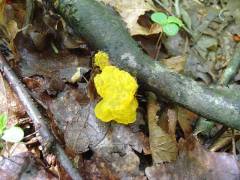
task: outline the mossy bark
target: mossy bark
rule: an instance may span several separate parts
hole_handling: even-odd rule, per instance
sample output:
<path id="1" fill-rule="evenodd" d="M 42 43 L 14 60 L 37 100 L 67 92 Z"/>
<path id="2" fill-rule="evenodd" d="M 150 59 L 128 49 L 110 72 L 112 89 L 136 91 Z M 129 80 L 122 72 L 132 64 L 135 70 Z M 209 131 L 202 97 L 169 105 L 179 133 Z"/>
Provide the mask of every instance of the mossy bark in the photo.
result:
<path id="1" fill-rule="evenodd" d="M 233 128 L 240 130 L 240 99 L 228 93 L 225 93 L 223 88 L 216 89 L 201 85 L 191 79 L 173 72 L 165 68 L 145 54 L 143 52 L 129 34 L 123 22 L 115 12 L 103 4 L 95 1 L 96 0 L 60 0 L 55 3 L 57 11 L 61 14 L 68 24 L 72 27 L 76 34 L 84 37 L 89 44 L 96 49 L 103 50 L 109 53 L 113 64 L 127 71 L 136 76 L 139 82 L 148 90 L 155 92 L 160 97 L 164 97 L 189 109 L 209 119 L 226 125 Z"/>

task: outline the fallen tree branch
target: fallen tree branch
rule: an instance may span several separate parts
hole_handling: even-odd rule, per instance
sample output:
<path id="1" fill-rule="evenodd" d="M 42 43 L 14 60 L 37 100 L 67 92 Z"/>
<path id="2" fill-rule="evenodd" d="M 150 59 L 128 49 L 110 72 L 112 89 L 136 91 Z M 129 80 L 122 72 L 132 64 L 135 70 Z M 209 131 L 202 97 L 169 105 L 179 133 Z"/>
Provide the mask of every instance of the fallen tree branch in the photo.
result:
<path id="1" fill-rule="evenodd" d="M 192 111 L 197 113 L 206 118 L 236 129 L 240 130 L 240 101 L 239 97 L 237 98 L 229 93 L 230 89 L 226 94 L 224 88 L 212 88 L 199 84 L 191 79 L 175 73 L 167 69 L 149 57 L 139 48 L 137 43 L 132 39 L 119 16 L 103 4 L 93 0 L 53 0 L 54 3 L 57 10 L 71 27 L 72 27 L 76 34 L 81 36 L 87 40 L 90 45 L 96 49 L 104 50 L 109 53 L 113 64 L 129 72 L 137 77 L 138 81 L 142 83 L 145 89 L 155 92 L 159 98 L 164 97 L 187 108 Z"/>
<path id="2" fill-rule="evenodd" d="M 54 139 L 48 128 L 47 123 L 46 125 L 47 122 L 36 107 L 35 106 L 34 102 L 29 94 L 26 89 L 7 63 L 5 59 L 1 54 L 0 57 L 0 63 L 1 71 L 3 72 L 3 76 L 6 78 L 10 85 L 18 96 L 25 109 L 29 116 L 32 120 L 35 127 L 35 129 L 41 137 L 40 136 L 39 140 L 43 147 L 45 151 L 48 151 L 52 145 Z"/>
<path id="3" fill-rule="evenodd" d="M 218 84 L 222 85 L 223 86 L 227 86 L 232 79 L 237 73 L 239 69 L 240 65 L 240 43 L 238 43 L 235 49 L 233 56 L 229 62 L 228 65 L 222 75 L 220 79 L 219 80 Z M 208 134 L 212 128 L 213 128 L 215 123 L 207 120 L 206 118 L 200 117 L 200 119 L 199 119 L 195 130 L 195 134 L 202 132 L 206 134 Z M 226 127 L 225 130 L 227 129 Z"/>
<path id="4" fill-rule="evenodd" d="M 40 142 L 43 147 L 45 152 L 52 150 L 55 152 L 58 159 L 60 163 L 72 179 L 76 179 L 77 180 L 82 179 L 77 171 L 73 166 L 71 162 L 68 158 L 64 151 L 61 147 L 56 141 L 54 137 L 50 131 L 47 125 L 47 121 L 45 118 L 36 107 L 36 105 L 24 86 L 23 85 L 6 61 L 4 57 L 0 54 L 0 68 L 5 78 L 6 78 L 10 85 L 18 96 L 21 102 L 25 108 L 29 116 L 32 120 L 35 127 L 35 130 L 39 132 L 39 136 L 36 137 L 38 137 Z"/>

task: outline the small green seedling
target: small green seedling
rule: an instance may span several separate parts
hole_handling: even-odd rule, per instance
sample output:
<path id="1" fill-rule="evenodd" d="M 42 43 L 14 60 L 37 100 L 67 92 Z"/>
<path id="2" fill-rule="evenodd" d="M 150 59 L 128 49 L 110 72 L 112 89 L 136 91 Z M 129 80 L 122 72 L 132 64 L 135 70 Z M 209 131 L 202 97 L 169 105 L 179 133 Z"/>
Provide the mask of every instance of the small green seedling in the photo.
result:
<path id="1" fill-rule="evenodd" d="M 162 28 L 164 33 L 169 36 L 173 36 L 177 34 L 179 30 L 183 25 L 182 21 L 178 18 L 174 16 L 168 16 L 164 13 L 158 12 L 156 12 L 151 15 L 151 20 L 156 23 L 160 24 Z"/>
<path id="2" fill-rule="evenodd" d="M 1 114 L 0 117 L 0 138 L 7 142 L 15 143 L 19 142 L 23 139 L 24 135 L 24 134 L 23 130 L 19 127 L 13 126 L 9 128 L 7 128 L 7 122 L 8 120 L 7 115 L 3 114 Z"/>

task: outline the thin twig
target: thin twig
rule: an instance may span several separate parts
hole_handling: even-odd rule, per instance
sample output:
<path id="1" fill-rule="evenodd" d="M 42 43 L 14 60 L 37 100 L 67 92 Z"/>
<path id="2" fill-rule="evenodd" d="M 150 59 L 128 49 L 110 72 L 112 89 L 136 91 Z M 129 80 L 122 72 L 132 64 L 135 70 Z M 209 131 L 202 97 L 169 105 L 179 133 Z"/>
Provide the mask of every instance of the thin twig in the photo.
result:
<path id="1" fill-rule="evenodd" d="M 53 142 L 53 137 L 48 128 L 47 123 L 44 116 L 43 117 L 37 108 L 33 100 L 29 94 L 27 90 L 15 74 L 2 55 L 0 55 L 0 68 L 3 73 L 3 74 L 8 81 L 10 85 L 16 93 L 24 106 L 35 127 L 36 131 L 39 131 L 41 138 L 39 139 L 40 143 L 44 146 L 45 150 L 47 151 Z"/>
<path id="2" fill-rule="evenodd" d="M 45 151 L 46 152 L 51 149 L 55 152 L 58 159 L 60 163 L 72 179 L 77 180 L 82 179 L 77 170 L 73 166 L 71 162 L 68 158 L 64 151 L 61 147 L 56 141 L 54 137 L 50 131 L 47 125 L 47 121 L 46 119 L 40 112 L 36 107 L 36 105 L 33 100 L 29 94 L 27 90 L 11 68 L 6 61 L 4 57 L 0 53 L 0 68 L 3 74 L 9 83 L 10 85 L 18 96 L 21 102 L 24 106 L 29 116 L 32 120 L 35 127 L 36 131 L 39 131 L 39 135 L 42 137 L 39 140 Z"/>
<path id="3" fill-rule="evenodd" d="M 237 157 L 237 156 L 236 153 L 237 155 L 236 150 L 236 146 L 235 135 L 235 131 L 236 130 L 232 129 L 232 152 L 235 157 Z"/>
<path id="4" fill-rule="evenodd" d="M 179 0 L 175 0 L 174 6 L 175 8 L 176 16 L 179 17 L 180 17 L 181 13 L 180 13 Z"/>
<path id="5" fill-rule="evenodd" d="M 155 52 L 155 56 L 154 58 L 156 61 L 159 55 L 161 46 L 161 42 L 162 32 L 160 32 L 156 45 Z"/>
<path id="6" fill-rule="evenodd" d="M 24 28 L 23 32 L 25 35 L 27 31 L 29 26 L 31 23 L 33 17 L 35 5 L 35 1 L 33 0 L 26 0 L 26 13 L 24 25 L 25 29 Z"/>
<path id="7" fill-rule="evenodd" d="M 82 179 L 78 172 L 78 170 L 74 167 L 72 163 L 68 157 L 65 153 L 61 146 L 57 143 L 56 143 L 54 147 L 54 152 L 56 152 L 56 154 L 57 158 L 61 165 L 73 180 L 80 180 Z"/>
<path id="8" fill-rule="evenodd" d="M 205 142 L 205 146 L 206 148 L 210 148 L 210 147 L 218 138 L 222 136 L 224 132 L 229 128 L 225 126 L 224 126 L 214 135 L 214 137 L 210 139 Z"/>
<path id="9" fill-rule="evenodd" d="M 238 43 L 235 49 L 235 51 L 232 58 L 228 64 L 228 66 L 225 70 L 220 80 L 219 84 L 226 86 L 228 85 L 228 84 L 231 80 L 236 74 L 238 71 L 240 67 L 240 43 Z"/>

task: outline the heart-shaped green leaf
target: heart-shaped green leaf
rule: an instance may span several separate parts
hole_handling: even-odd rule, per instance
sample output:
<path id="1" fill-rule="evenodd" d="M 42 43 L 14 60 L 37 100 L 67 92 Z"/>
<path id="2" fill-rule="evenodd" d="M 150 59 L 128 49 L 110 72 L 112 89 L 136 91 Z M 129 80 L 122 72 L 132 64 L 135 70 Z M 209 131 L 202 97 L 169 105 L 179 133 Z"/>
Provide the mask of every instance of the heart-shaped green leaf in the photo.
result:
<path id="1" fill-rule="evenodd" d="M 21 141 L 23 139 L 24 135 L 24 134 L 23 130 L 19 127 L 16 127 L 14 126 L 4 131 L 4 133 L 2 137 L 2 139 L 8 142 L 16 143 Z"/>
<path id="2" fill-rule="evenodd" d="M 167 20 L 167 22 L 168 24 L 173 23 L 177 24 L 180 28 L 181 27 L 183 26 L 183 22 L 178 18 L 174 16 L 169 16 Z"/>
<path id="3" fill-rule="evenodd" d="M 163 26 L 163 32 L 167 34 L 169 36 L 175 36 L 177 34 L 179 30 L 179 26 L 173 23 L 169 23 L 171 24 L 165 24 L 167 25 Z"/>
<path id="4" fill-rule="evenodd" d="M 157 23 L 163 26 L 163 25 L 167 24 L 167 19 L 168 19 L 166 14 L 160 12 L 156 12 L 151 15 L 151 19 L 152 21 Z"/>

